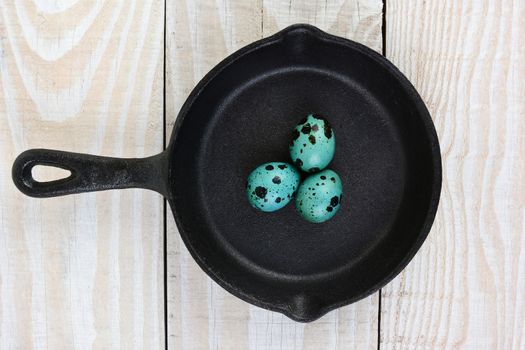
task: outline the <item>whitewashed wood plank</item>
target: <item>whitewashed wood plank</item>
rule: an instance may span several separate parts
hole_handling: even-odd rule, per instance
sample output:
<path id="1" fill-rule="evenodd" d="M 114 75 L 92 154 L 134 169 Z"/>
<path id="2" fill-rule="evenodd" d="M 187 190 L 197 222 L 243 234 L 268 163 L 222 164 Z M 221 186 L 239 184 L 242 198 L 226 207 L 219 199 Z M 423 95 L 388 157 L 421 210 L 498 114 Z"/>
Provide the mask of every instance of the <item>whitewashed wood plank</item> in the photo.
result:
<path id="1" fill-rule="evenodd" d="M 260 7 L 258 1 L 202 1 L 196 2 L 178 0 L 167 2 L 167 21 L 166 114 L 167 134 L 169 138 L 178 111 L 194 85 L 216 64 L 230 53 L 254 40 L 261 38 Z M 226 292 L 207 277 L 195 263 L 182 243 L 170 213 L 168 213 L 168 338 L 169 349 L 216 349 L 221 348 L 240 349 L 248 347 L 248 322 L 249 306 Z"/>
<path id="2" fill-rule="evenodd" d="M 168 213 L 168 344 L 170 349 L 284 349 L 327 348 L 331 345 L 346 349 L 372 349 L 377 347 L 377 334 L 378 294 L 374 295 L 362 301 L 329 314 L 317 321 L 307 325 L 294 322 L 282 315 L 251 306 L 230 295 L 208 278 L 193 261 L 180 239 L 175 224 Z M 208 70 L 233 51 L 253 41 L 272 34 L 292 23 L 310 23 L 335 34 L 344 36 L 363 43 L 381 52 L 381 26 L 382 2 L 373 0 L 365 1 L 310 2 L 306 1 L 213 1 L 209 0 L 197 2 L 178 0 L 167 2 L 167 66 L 166 73 L 167 135 L 169 136 L 178 111 L 192 88 Z"/>
<path id="3" fill-rule="evenodd" d="M 163 260 L 162 234 L 163 230 L 162 198 L 157 194 L 139 190 L 85 194 L 42 200 L 26 197 L 17 191 L 10 178 L 10 169 L 15 156 L 27 148 L 43 147 L 115 156 L 137 157 L 155 154 L 162 150 L 163 124 L 163 25 L 164 3 L 158 0 L 65 2 L 0 0 L 0 148 L 4 157 L 0 169 L 0 349 L 141 348 L 164 348 Z M 40 175 L 49 178 L 57 173 L 49 170 Z"/>
<path id="4" fill-rule="evenodd" d="M 525 82 L 525 37 L 523 33 L 525 22 L 525 3 L 521 1 L 504 2 L 493 0 L 467 1 L 425 1 L 393 0 L 387 2 L 386 54 L 413 82 L 423 97 L 435 121 L 441 143 L 443 159 L 443 186 L 441 202 L 434 227 L 426 243 L 405 271 L 383 290 L 381 324 L 381 349 L 525 349 L 525 305 L 523 299 L 525 288 L 525 181 Z"/>

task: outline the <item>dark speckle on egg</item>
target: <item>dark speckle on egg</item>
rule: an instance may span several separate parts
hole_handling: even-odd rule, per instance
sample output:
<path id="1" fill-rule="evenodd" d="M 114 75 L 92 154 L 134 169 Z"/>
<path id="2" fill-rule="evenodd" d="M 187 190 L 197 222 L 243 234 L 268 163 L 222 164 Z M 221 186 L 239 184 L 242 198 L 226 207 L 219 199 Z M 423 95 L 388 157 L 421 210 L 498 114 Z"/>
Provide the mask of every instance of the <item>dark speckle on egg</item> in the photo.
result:
<path id="1" fill-rule="evenodd" d="M 339 198 L 337 196 L 333 196 L 335 197 L 332 197 L 330 202 L 331 206 L 335 207 L 336 206 L 339 204 Z"/>
<path id="2" fill-rule="evenodd" d="M 332 129 L 329 123 L 325 119 L 324 128 L 324 133 L 325 135 L 329 140 L 332 136 Z"/>
<path id="3" fill-rule="evenodd" d="M 278 196 L 275 200 L 276 203 L 280 203 L 281 202 L 281 198 L 279 197 Z"/>
<path id="4" fill-rule="evenodd" d="M 269 171 L 270 171 L 274 169 L 275 168 L 271 165 L 268 165 L 264 168 Z"/>
<path id="5" fill-rule="evenodd" d="M 333 208 L 330 206 L 329 206 L 325 209 L 329 212 L 332 212 Z"/>
<path id="6" fill-rule="evenodd" d="M 281 182 L 281 178 L 279 176 L 275 176 L 272 180 L 272 182 L 276 184 L 280 184 Z"/>
<path id="7" fill-rule="evenodd" d="M 326 178 L 327 177 L 323 175 L 321 176 L 320 177 L 321 180 L 325 180 Z"/>
<path id="8" fill-rule="evenodd" d="M 319 125 L 315 124 L 311 127 L 312 131 L 316 132 L 317 130 L 318 132 L 318 126 Z"/>
<path id="9" fill-rule="evenodd" d="M 331 180 L 334 184 L 336 181 L 337 180 L 333 177 L 331 177 Z"/>
<path id="10" fill-rule="evenodd" d="M 301 132 L 304 134 L 309 134 L 311 131 L 311 127 L 309 123 L 306 124 L 301 128 Z"/>
<path id="11" fill-rule="evenodd" d="M 264 198 L 265 197 L 267 193 L 267 189 L 265 187 L 258 186 L 255 190 L 255 194 L 260 198 Z"/>
<path id="12" fill-rule="evenodd" d="M 320 170 L 318 167 L 313 167 L 309 169 L 309 172 L 316 172 Z"/>
<path id="13" fill-rule="evenodd" d="M 298 157 L 295 161 L 295 164 L 299 167 L 301 167 L 303 164 L 302 160 L 299 158 Z"/>
<path id="14" fill-rule="evenodd" d="M 293 146 L 294 142 L 299 138 L 300 134 L 298 130 L 294 129 L 293 133 L 292 134 L 292 139 L 290 143 L 290 146 Z"/>
<path id="15" fill-rule="evenodd" d="M 279 166 L 278 164 L 278 168 L 282 170 L 286 169 L 287 167 L 288 166 L 284 164 L 280 164 Z"/>
<path id="16" fill-rule="evenodd" d="M 316 143 L 316 139 L 314 135 L 310 135 L 308 138 L 311 144 L 314 145 Z"/>

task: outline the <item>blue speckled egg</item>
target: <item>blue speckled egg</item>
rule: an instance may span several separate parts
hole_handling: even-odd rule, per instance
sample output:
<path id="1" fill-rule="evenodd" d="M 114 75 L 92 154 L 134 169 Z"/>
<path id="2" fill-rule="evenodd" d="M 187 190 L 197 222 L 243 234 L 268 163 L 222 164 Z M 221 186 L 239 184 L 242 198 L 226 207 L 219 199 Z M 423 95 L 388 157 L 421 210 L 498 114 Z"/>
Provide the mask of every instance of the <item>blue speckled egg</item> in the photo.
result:
<path id="1" fill-rule="evenodd" d="M 289 164 L 280 162 L 270 162 L 261 165 L 251 172 L 247 179 L 246 192 L 250 204 L 255 208 L 265 212 L 272 212 L 280 209 L 287 205 L 293 197 L 299 186 L 300 180 L 300 176 L 298 170 L 293 166 Z"/>
<path id="2" fill-rule="evenodd" d="M 301 216 L 308 221 L 314 223 L 320 223 L 331 219 L 339 209 L 342 196 L 342 184 L 338 175 L 332 170 L 327 169 L 318 173 L 309 176 L 303 181 L 298 190 L 296 197 L 296 208 Z"/>
<path id="3" fill-rule="evenodd" d="M 335 135 L 328 121 L 321 116 L 314 114 L 310 114 L 297 125 L 293 131 L 292 138 L 289 149 L 291 158 L 295 165 L 304 171 L 312 173 L 324 169 L 330 162 L 334 156 L 335 148 Z"/>

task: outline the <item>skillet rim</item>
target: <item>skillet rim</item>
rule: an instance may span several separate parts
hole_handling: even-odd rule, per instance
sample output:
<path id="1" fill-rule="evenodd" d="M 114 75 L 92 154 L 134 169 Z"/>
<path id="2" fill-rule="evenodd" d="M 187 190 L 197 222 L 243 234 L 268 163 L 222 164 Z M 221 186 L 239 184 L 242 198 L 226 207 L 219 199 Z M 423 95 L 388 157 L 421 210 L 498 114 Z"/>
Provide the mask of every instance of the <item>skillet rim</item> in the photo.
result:
<path id="1" fill-rule="evenodd" d="M 442 183 L 442 164 L 440 148 L 436 130 L 429 112 L 421 97 L 415 88 L 405 75 L 391 62 L 387 58 L 368 47 L 355 41 L 327 33 L 312 25 L 300 23 L 291 25 L 268 37 L 260 39 L 232 53 L 217 64 L 201 79 L 188 96 L 177 115 L 168 146 L 165 151 L 169 154 L 167 163 L 168 173 L 168 184 L 172 179 L 172 153 L 181 127 L 190 108 L 209 83 L 227 67 L 243 56 L 264 46 L 280 40 L 291 32 L 298 31 L 306 32 L 318 38 L 336 43 L 358 51 L 386 69 L 400 84 L 412 101 L 418 116 L 422 122 L 428 139 L 432 162 L 432 185 L 431 194 L 426 215 L 416 238 L 407 252 L 397 265 L 392 268 L 390 273 L 379 279 L 377 283 L 361 293 L 332 304 L 322 305 L 314 310 L 294 312 L 293 308 L 288 304 L 280 304 L 263 301 L 237 287 L 221 277 L 218 272 L 203 259 L 192 246 L 177 211 L 172 188 L 168 189 L 167 198 L 179 233 L 186 247 L 201 269 L 215 282 L 231 294 L 248 303 L 271 311 L 280 312 L 294 321 L 303 322 L 311 322 L 340 307 L 354 303 L 376 292 L 394 279 L 412 260 L 428 236 L 436 215 L 440 198 Z M 306 304 L 311 299 L 306 295 Z"/>

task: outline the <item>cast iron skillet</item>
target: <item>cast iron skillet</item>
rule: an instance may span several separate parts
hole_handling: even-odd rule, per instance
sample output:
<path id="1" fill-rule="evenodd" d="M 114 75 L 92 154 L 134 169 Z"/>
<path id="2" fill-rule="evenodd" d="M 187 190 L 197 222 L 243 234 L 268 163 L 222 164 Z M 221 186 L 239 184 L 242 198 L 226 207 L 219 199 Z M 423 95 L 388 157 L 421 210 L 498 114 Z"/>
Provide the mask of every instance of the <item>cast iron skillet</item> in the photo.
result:
<path id="1" fill-rule="evenodd" d="M 256 42 L 232 54 L 210 71 L 191 93 L 180 112 L 168 148 L 160 154 L 146 159 L 120 159 L 41 149 L 25 151 L 15 161 L 12 174 L 16 186 L 25 194 L 35 197 L 50 197 L 82 192 L 135 187 L 156 190 L 168 199 L 180 233 L 191 254 L 206 273 L 229 292 L 254 305 L 281 312 L 296 321 L 309 322 L 336 308 L 356 301 L 376 291 L 400 272 L 412 258 L 428 234 L 437 209 L 441 185 L 441 161 L 437 136 L 427 109 L 416 91 L 404 76 L 384 57 L 360 44 L 327 34 L 309 25 L 294 25 L 272 36 Z M 331 220 L 322 224 L 307 223 L 297 215 L 293 203 L 272 214 L 258 212 L 251 208 L 245 196 L 245 181 L 250 171 L 261 163 L 271 161 L 289 161 L 288 146 L 293 126 L 310 112 L 326 116 L 332 124 L 337 143 L 335 157 L 329 167 L 339 173 L 344 185 L 344 197 L 339 213 Z M 32 167 L 39 164 L 69 169 L 72 174 L 68 178 L 43 183 L 35 181 L 31 174 Z"/>

